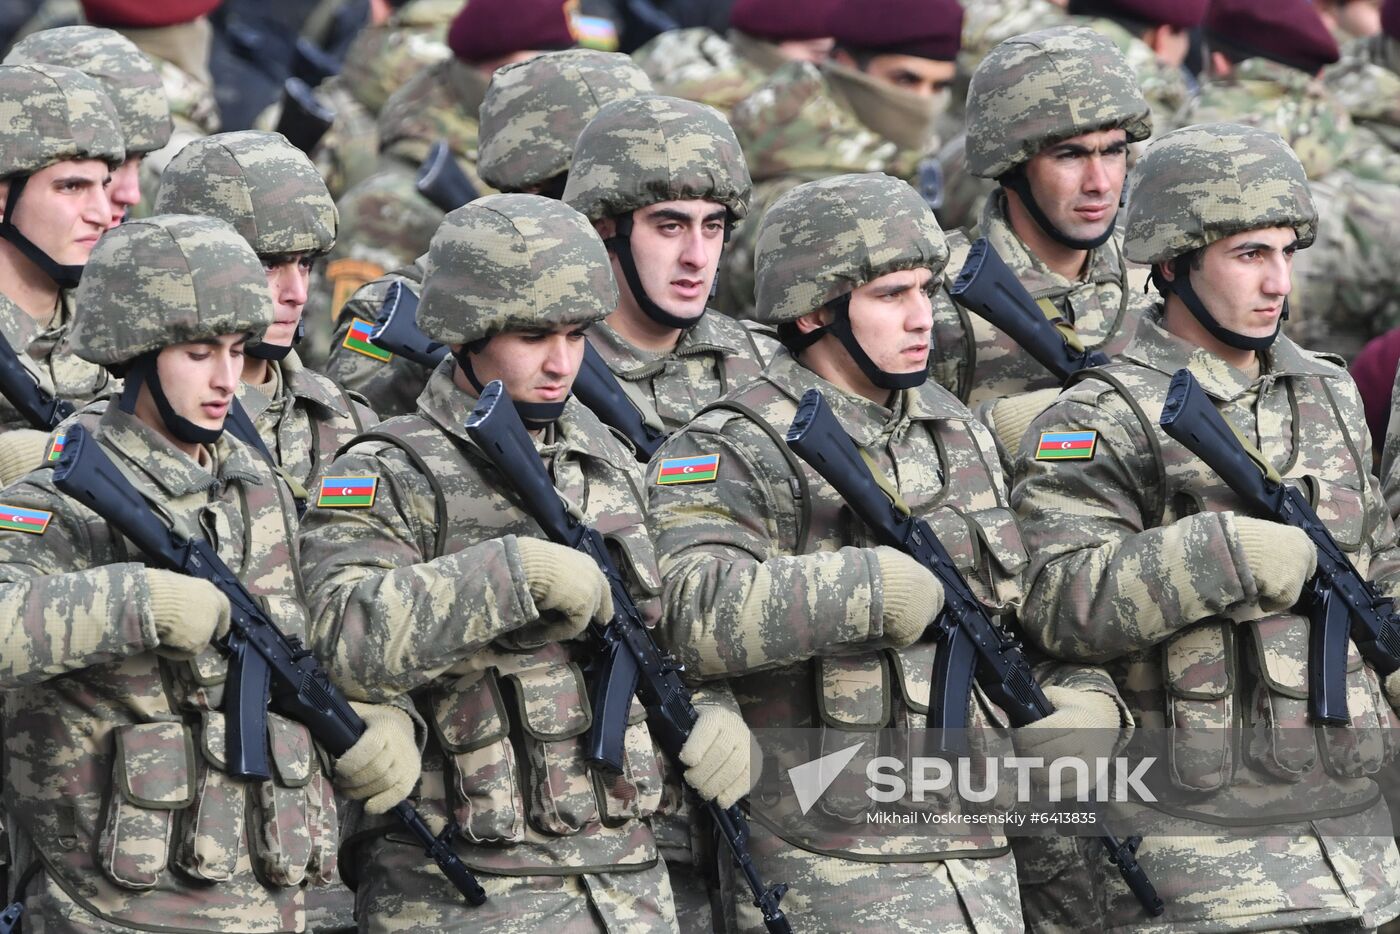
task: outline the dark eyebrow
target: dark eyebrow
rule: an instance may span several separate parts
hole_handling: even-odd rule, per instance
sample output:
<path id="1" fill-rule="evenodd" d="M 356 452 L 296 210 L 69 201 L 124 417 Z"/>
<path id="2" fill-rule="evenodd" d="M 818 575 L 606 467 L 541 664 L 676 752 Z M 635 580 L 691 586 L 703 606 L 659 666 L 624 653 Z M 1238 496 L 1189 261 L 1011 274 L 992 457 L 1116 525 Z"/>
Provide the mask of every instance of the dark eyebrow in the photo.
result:
<path id="1" fill-rule="evenodd" d="M 882 286 L 874 290 L 874 295 L 880 297 L 896 295 L 918 288 L 918 284 L 914 283 L 899 283 Z"/>
<path id="2" fill-rule="evenodd" d="M 1250 241 L 1233 247 L 1230 252 L 1235 253 L 1241 252 L 1256 251 L 1270 252 L 1278 249 L 1285 251 L 1296 248 L 1299 240 L 1295 239 L 1281 248 L 1275 248 L 1272 244 L 1254 241 Z"/>

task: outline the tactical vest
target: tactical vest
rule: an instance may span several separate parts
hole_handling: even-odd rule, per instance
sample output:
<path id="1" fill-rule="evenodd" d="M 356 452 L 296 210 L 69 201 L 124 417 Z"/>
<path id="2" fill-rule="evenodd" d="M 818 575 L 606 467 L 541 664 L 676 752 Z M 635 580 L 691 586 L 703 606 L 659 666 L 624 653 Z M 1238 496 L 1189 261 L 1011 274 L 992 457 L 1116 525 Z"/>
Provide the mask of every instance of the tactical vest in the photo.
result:
<path id="1" fill-rule="evenodd" d="M 582 640 L 525 647 L 507 635 L 415 695 L 415 702 L 431 728 L 421 787 L 423 810 L 456 820 L 468 864 L 495 872 L 594 872 L 648 866 L 656 856 L 647 819 L 663 805 L 663 766 L 645 720 L 645 711 L 634 698 L 626 734 L 624 772 L 615 776 L 587 765 L 583 744 L 593 718 L 582 667 L 593 653 Z M 538 524 L 514 504 L 508 484 L 478 452 L 416 416 L 388 420 L 354 442 L 387 442 L 402 451 L 434 491 L 436 539 L 418 543 L 424 554 L 439 556 L 458 552 L 491 538 L 506 536 L 544 538 Z M 609 510 L 596 493 L 621 489 L 633 503 L 639 498 L 624 466 L 629 457 L 617 446 L 607 455 L 578 454 L 553 459 L 549 469 L 557 490 L 606 538 L 639 597 L 639 606 L 654 625 L 660 588 L 654 550 L 639 514 Z M 495 495 L 487 501 L 445 495 L 434 473 L 486 476 Z"/>

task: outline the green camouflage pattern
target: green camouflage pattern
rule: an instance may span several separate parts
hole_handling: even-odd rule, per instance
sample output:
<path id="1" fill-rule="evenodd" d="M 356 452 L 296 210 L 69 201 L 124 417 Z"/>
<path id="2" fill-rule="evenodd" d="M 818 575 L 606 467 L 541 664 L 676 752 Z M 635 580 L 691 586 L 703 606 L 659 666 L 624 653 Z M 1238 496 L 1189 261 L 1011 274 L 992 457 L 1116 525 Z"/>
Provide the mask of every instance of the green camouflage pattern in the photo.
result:
<path id="1" fill-rule="evenodd" d="M 67 159 L 100 159 L 114 166 L 125 160 L 124 140 L 117 111 L 98 81 L 73 68 L 39 63 L 0 66 L 0 162 L 0 179 L 33 173 Z"/>
<path id="2" fill-rule="evenodd" d="M 161 148 L 169 141 L 173 127 L 169 109 L 154 64 L 129 40 L 113 30 L 88 26 L 72 26 L 46 30 L 30 35 L 12 47 L 5 57 L 4 64 L 32 62 L 65 66 L 80 70 L 100 83 L 117 112 L 128 156 L 148 153 Z"/>
<path id="3" fill-rule="evenodd" d="M 1091 29 L 1107 38 L 1118 48 L 1130 70 L 1135 74 L 1140 92 L 1149 106 L 1152 132 L 1160 136 L 1176 127 L 1176 118 L 1193 96 L 1185 68 L 1162 62 L 1152 48 L 1117 22 L 1104 18 L 1075 16 L 1070 21 Z"/>
<path id="4" fill-rule="evenodd" d="M 155 214 L 194 214 L 219 218 L 231 224 L 260 256 L 326 252 L 334 244 L 338 220 L 335 205 L 309 158 L 279 134 L 251 130 L 216 134 L 189 143 L 165 168 L 155 206 Z"/>
<path id="5" fill-rule="evenodd" d="M 415 410 L 417 398 L 425 387 L 431 372 L 429 368 L 396 354 L 385 362 L 345 346 L 351 325 L 357 320 L 374 324 L 388 290 L 394 282 L 401 281 L 416 294 L 421 294 L 426 255 L 413 263 L 378 278 L 359 288 L 347 302 L 331 341 L 331 352 L 323 372 L 339 385 L 362 396 L 374 411 L 384 418 L 411 413 Z"/>
<path id="6" fill-rule="evenodd" d="M 164 215 L 139 221 L 129 221 L 103 235 L 94 249 L 75 297 L 79 308 L 69 338 L 74 353 L 86 361 L 105 366 L 125 363 L 141 355 L 169 345 L 239 332 L 261 333 L 273 320 L 273 307 L 261 262 L 248 244 L 229 224 L 218 219 L 183 215 Z"/>
<path id="7" fill-rule="evenodd" d="M 1322 78 L 1328 89 L 1349 114 L 1356 131 L 1346 167 L 1357 175 L 1400 185 L 1400 171 L 1396 168 L 1400 155 L 1400 93 L 1400 42 L 1383 32 L 1372 37 L 1356 40 L 1343 46 L 1341 61 L 1324 70 Z"/>
<path id="8" fill-rule="evenodd" d="M 228 670 L 224 657 L 211 646 L 190 662 L 175 662 L 159 656 L 151 593 L 139 556 L 102 519 L 56 491 L 49 469 L 37 469 L 5 492 L 7 502 L 54 514 L 44 533 L 0 532 L 0 606 L 4 606 L 6 657 L 0 682 L 6 690 L 5 803 L 23 852 L 42 855 L 45 867 L 26 902 L 26 922 L 38 930 L 166 929 L 267 934 L 304 929 L 304 884 L 321 885 L 334 873 L 338 822 L 332 793 L 307 728 L 271 713 L 268 738 L 275 780 L 252 784 L 231 779 L 225 767 L 223 697 Z M 179 535 L 208 540 L 285 633 L 305 639 L 309 634 L 295 567 L 294 514 L 289 493 L 261 457 L 226 435 L 205 452 L 206 468 L 180 452 L 133 416 L 109 405 L 91 438 Z"/>
<path id="9" fill-rule="evenodd" d="M 563 200 L 592 221 L 622 215 L 665 200 L 705 199 L 725 205 L 734 220 L 746 216 L 752 184 L 742 148 L 726 118 L 714 108 L 677 98 L 654 96 L 619 100 L 603 105 L 578 138 Z"/>
<path id="10" fill-rule="evenodd" d="M 627 55 L 582 49 L 549 52 L 496 70 L 480 107 L 479 173 L 488 184 L 503 191 L 528 191 L 569 170 L 578 136 L 602 106 L 612 101 L 631 98 L 654 91 L 650 79 Z"/>
<path id="11" fill-rule="evenodd" d="M 965 5 L 960 49 L 957 60 L 960 72 L 971 76 L 991 50 L 1008 39 L 1028 33 L 1061 25 L 1069 21 L 1062 7 L 1051 0 L 979 0 Z"/>
<path id="12" fill-rule="evenodd" d="M 794 187 L 774 203 L 759 221 L 755 245 L 755 320 L 771 324 L 791 322 L 877 278 L 896 271 L 926 268 L 937 278 L 948 261 L 948 246 L 933 214 L 914 188 L 887 174 L 837 175 Z"/>
<path id="13" fill-rule="evenodd" d="M 699 102 L 728 113 L 766 81 L 773 71 L 783 63 L 773 44 L 732 30 L 723 37 L 707 27 L 693 27 L 662 32 L 635 51 L 632 57 L 655 85 L 658 93 Z"/>
<path id="14" fill-rule="evenodd" d="M 618 293 L 605 247 L 587 219 L 565 204 L 539 195 L 503 194 L 484 197 L 451 212 L 434 236 L 427 257 L 417 324 L 424 334 L 445 344 L 467 344 L 507 330 L 531 330 L 552 326 L 586 325 L 610 315 L 617 305 Z"/>
<path id="15" fill-rule="evenodd" d="M 1381 767 L 1375 746 L 1353 762 L 1344 728 L 1319 729 L 1312 749 L 1274 742 L 1272 728 L 1307 728 L 1307 618 L 1290 611 L 1272 612 L 1260 606 L 1259 588 L 1240 541 L 1236 517 L 1243 503 L 1204 465 L 1156 425 L 1173 372 L 1187 366 L 1213 403 L 1289 479 L 1311 478 L 1319 515 L 1361 571 L 1392 594 L 1400 577 L 1395 531 L 1371 468 L 1370 444 L 1356 387 L 1341 368 L 1281 337 L 1263 354 L 1262 375 L 1249 375 L 1163 330 L 1159 312 L 1151 314 L 1116 363 L 1066 390 L 1032 425 L 1017 457 L 1012 497 L 1031 559 L 1021 620 L 1029 639 L 1059 658 L 1104 664 L 1140 728 L 1170 730 L 1171 780 L 1192 795 L 1179 816 L 1196 836 L 1149 836 L 1137 854 L 1168 901 L 1172 930 L 1261 929 L 1345 921 L 1366 928 L 1393 917 L 1400 897 L 1393 840 L 1342 829 L 1317 813 L 1319 784 L 1337 799 L 1336 820 L 1389 819 L 1367 772 Z M 1393 729 L 1396 720 L 1372 672 L 1353 651 L 1347 686 L 1353 726 Z M 1097 431 L 1097 448 L 1089 460 L 1036 460 L 1033 447 L 1042 431 Z M 1107 887 L 1107 929 L 1140 925 L 1142 910 L 1123 885 Z M 1230 836 L 1229 823 L 1249 813 L 1269 813 L 1275 822 L 1268 837 Z M 1239 723 L 1261 729 L 1249 743 L 1201 743 L 1202 730 L 1222 731 Z M 1090 862 L 1100 884 L 1111 870 Z"/>
<path id="16" fill-rule="evenodd" d="M 449 357 L 433 374 L 414 414 L 388 420 L 336 457 L 332 474 L 378 478 L 378 495 L 363 509 L 312 508 L 301 525 L 302 570 L 316 631 L 313 646 L 347 695 L 360 699 L 412 698 L 431 726 L 420 791 L 420 808 L 435 826 L 452 816 L 462 827 L 455 843 L 468 865 L 490 873 L 559 875 L 648 869 L 658 858 L 646 818 L 662 802 L 660 767 L 638 705 L 625 739 L 626 769 L 614 782 L 593 774 L 583 761 L 583 735 L 591 721 L 580 666 L 591 654 L 585 641 L 539 643 L 530 624 L 547 621 L 531 597 L 517 539 L 540 534 L 537 524 L 522 512 L 462 428 L 476 398 L 455 385 L 456 364 Z M 638 492 L 639 477 L 631 452 L 574 399 L 535 442 L 562 497 L 622 550 L 630 587 L 649 625 L 657 619 L 660 582 Z M 444 886 L 427 889 L 411 875 L 403 879 L 365 861 L 396 857 L 374 848 L 362 852 L 360 899 L 391 899 L 402 918 L 453 917 L 452 928 L 464 924 L 460 897 Z M 366 830 L 377 835 L 397 826 L 388 818 L 367 821 Z M 661 898 L 638 889 L 629 896 L 647 902 Z"/>
<path id="17" fill-rule="evenodd" d="M 1156 140 L 1139 161 L 1129 182 L 1130 197 L 1125 213 L 1124 253 L 1134 262 L 1149 264 L 1169 260 L 1242 231 L 1278 226 L 1295 228 L 1300 250 L 1314 242 L 1318 216 L 1301 162 L 1285 141 L 1273 132 L 1239 124 L 1209 124 L 1182 128 Z M 1209 186 L 1200 184 L 1202 179 L 1212 179 Z"/>
<path id="18" fill-rule="evenodd" d="M 40 327 L 34 319 L 4 295 L 0 293 L 0 334 L 15 352 L 22 367 L 40 388 L 58 398 L 71 401 L 78 407 L 119 388 L 120 382 L 112 378 L 103 367 L 87 362 L 74 354 L 71 345 L 71 334 L 74 315 L 72 292 L 61 292 L 54 316 L 47 325 Z M 0 433 L 33 426 L 0 394 Z"/>
<path id="19" fill-rule="evenodd" d="M 999 44 L 983 60 L 971 78 L 966 105 L 966 170 L 982 178 L 998 178 L 1057 141 L 1089 132 L 1113 128 L 1124 128 L 1130 143 L 1148 138 L 1153 130 L 1150 111 L 1131 68 L 1115 44 L 1093 30 L 1077 26 L 1062 26 L 1016 37 Z"/>
<path id="20" fill-rule="evenodd" d="M 1084 346 L 1113 356 L 1125 347 L 1149 301 L 1143 294 L 1145 275 L 1141 269 L 1130 268 L 1123 251 L 1123 232 L 1118 231 L 1103 245 L 1090 251 L 1082 275 L 1072 281 L 1050 269 L 1029 250 L 1007 221 L 1005 193 L 998 189 L 988 196 L 978 229 L 1041 308 L 1048 304 L 1062 321 L 1072 327 Z M 979 315 L 960 307 L 942 290 L 934 304 L 935 315 L 930 370 L 933 377 L 975 410 L 995 399 L 1060 385 L 1059 381 L 1010 338 Z M 947 237 L 951 256 L 943 272 L 945 289 L 951 286 L 966 260 L 971 245 L 964 235 L 955 232 Z"/>

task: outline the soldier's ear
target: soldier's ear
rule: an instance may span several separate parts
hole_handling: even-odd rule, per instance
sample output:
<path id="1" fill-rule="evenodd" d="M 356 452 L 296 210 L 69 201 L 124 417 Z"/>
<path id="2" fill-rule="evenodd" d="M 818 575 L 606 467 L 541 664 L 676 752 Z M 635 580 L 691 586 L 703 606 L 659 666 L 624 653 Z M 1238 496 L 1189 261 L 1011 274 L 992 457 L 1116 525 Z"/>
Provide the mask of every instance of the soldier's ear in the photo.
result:
<path id="1" fill-rule="evenodd" d="M 3 221 L 5 208 L 8 202 L 8 196 L 11 182 L 8 179 L 0 182 L 0 221 Z"/>
<path id="2" fill-rule="evenodd" d="M 1233 74 L 1234 67 L 1230 60 L 1225 54 L 1218 51 L 1211 51 L 1209 57 L 1209 72 L 1216 77 L 1227 78 Z"/>
<path id="3" fill-rule="evenodd" d="M 794 322 L 799 333 L 807 334 L 826 326 L 831 323 L 832 312 L 828 307 L 823 306 L 798 318 Z"/>
<path id="4" fill-rule="evenodd" d="M 605 217 L 593 222 L 593 225 L 600 238 L 606 241 L 616 234 L 616 222 L 614 218 L 610 217 Z"/>

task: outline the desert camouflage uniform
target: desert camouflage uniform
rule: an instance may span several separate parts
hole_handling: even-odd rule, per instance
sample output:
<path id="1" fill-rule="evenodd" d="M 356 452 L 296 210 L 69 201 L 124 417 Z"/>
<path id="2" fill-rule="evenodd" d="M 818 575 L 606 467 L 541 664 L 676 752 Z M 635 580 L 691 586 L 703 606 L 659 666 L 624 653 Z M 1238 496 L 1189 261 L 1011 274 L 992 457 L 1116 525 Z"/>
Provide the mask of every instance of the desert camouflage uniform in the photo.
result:
<path id="1" fill-rule="evenodd" d="M 1341 921 L 1370 928 L 1400 912 L 1400 853 L 1374 822 L 1390 823 L 1371 774 L 1381 767 L 1387 743 L 1363 743 L 1338 729 L 1312 729 L 1307 719 L 1307 618 L 1261 608 L 1260 587 L 1243 548 L 1238 516 L 1248 510 L 1210 469 L 1156 425 L 1173 373 L 1188 367 L 1214 406 L 1287 477 L 1316 489 L 1316 510 L 1358 567 L 1391 590 L 1400 571 L 1394 530 L 1370 467 L 1370 444 L 1356 387 L 1339 366 L 1281 336 L 1260 357 L 1259 373 L 1248 374 L 1164 330 L 1159 309 L 1140 323 L 1136 337 L 1115 364 L 1087 373 L 1032 424 L 1019 452 L 1012 497 L 1032 559 L 1021 622 L 1032 639 L 1058 657 L 1105 664 L 1141 728 L 1170 730 L 1171 781 L 1186 803 L 1175 801 L 1177 835 L 1148 836 L 1137 855 L 1168 905 L 1163 921 L 1171 931 L 1292 928 Z M 1159 142 L 1161 162 L 1135 191 L 1128 218 L 1127 253 L 1142 262 L 1164 261 L 1255 225 L 1293 224 L 1304 247 L 1312 240 L 1313 208 L 1301 167 L 1277 138 L 1238 127 L 1215 125 L 1179 131 Z M 1397 721 L 1372 671 L 1353 653 L 1346 687 L 1353 727 L 1395 728 Z M 1046 431 L 1095 431 L 1097 445 L 1088 459 L 1039 459 L 1037 439 Z M 1107 928 L 1137 929 L 1142 910 L 1124 889 L 1106 891 Z M 1232 835 L 1230 825 L 1262 812 L 1271 816 L 1268 836 Z M 1241 723 L 1257 738 L 1239 746 L 1200 738 Z M 1317 741 L 1299 745 L 1272 731 L 1291 728 Z M 1197 195 L 1210 180 L 1237 197 Z"/>
<path id="2" fill-rule="evenodd" d="M 655 84 L 658 92 L 707 104 L 727 114 L 766 81 L 770 75 L 786 62 L 773 44 L 731 29 L 726 36 L 721 36 L 705 26 L 663 32 L 634 52 L 634 58 Z"/>
<path id="3" fill-rule="evenodd" d="M 44 861 L 27 892 L 25 929 L 115 932 L 135 928 L 198 931 L 278 932 L 303 929 L 303 884 L 319 884 L 335 870 L 337 831 L 334 797 L 307 728 L 269 713 L 274 780 L 250 787 L 225 772 L 222 701 L 227 664 L 212 646 L 188 662 L 175 662 L 151 650 L 159 644 L 142 558 L 102 519 L 57 492 L 45 467 L 4 491 L 9 504 L 52 514 L 41 533 L 0 531 L 0 604 L 9 623 L 4 685 L 7 691 L 5 804 L 20 829 L 20 868 Z M 198 337 L 264 325 L 272 319 L 259 264 L 247 245 L 221 222 L 186 217 L 164 220 L 164 231 L 140 221 L 104 238 L 88 267 L 74 346 L 93 361 L 114 362 L 183 333 Z M 226 436 L 206 448 L 198 464 L 133 416 L 112 405 L 91 437 L 177 534 L 209 541 L 285 632 L 305 638 L 308 632 L 295 569 L 294 513 L 289 493 L 260 456 Z M 178 323 L 172 309 L 216 287 L 222 302 Z M 174 241 L 183 255 L 173 264 L 160 253 Z"/>
<path id="4" fill-rule="evenodd" d="M 454 844 L 491 896 L 481 908 L 466 910 L 448 882 L 385 823 L 368 823 L 357 838 L 359 916 L 364 930 L 538 931 L 547 928 L 646 932 L 676 928 L 670 890 L 647 819 L 662 803 L 661 767 L 638 705 L 626 736 L 626 772 L 610 782 L 584 765 L 582 741 L 590 720 L 581 667 L 589 656 L 585 642 L 532 643 L 514 631 L 541 618 L 522 566 L 517 538 L 540 536 L 538 525 L 519 509 L 462 427 L 476 399 L 454 383 L 457 361 L 448 357 L 432 375 L 414 414 L 388 420 L 353 444 L 333 465 L 334 474 L 376 478 L 378 492 L 364 509 L 312 509 L 302 525 L 303 570 L 312 598 L 317 650 L 348 695 L 365 698 L 412 697 L 432 728 L 424 757 L 420 807 L 431 821 L 457 818 L 462 829 Z M 603 248 L 583 219 L 557 203 L 531 196 L 505 194 L 454 212 L 433 242 L 419 320 L 428 335 L 452 344 L 527 326 L 581 324 L 601 317 L 617 299 Z M 534 442 L 562 496 L 623 551 L 632 589 L 650 622 L 656 620 L 659 583 L 631 452 L 574 399 Z M 512 260 L 479 218 L 490 212 L 504 215 L 532 260 Z M 533 290 L 535 278 L 547 274 L 554 287 L 545 299 Z"/>

